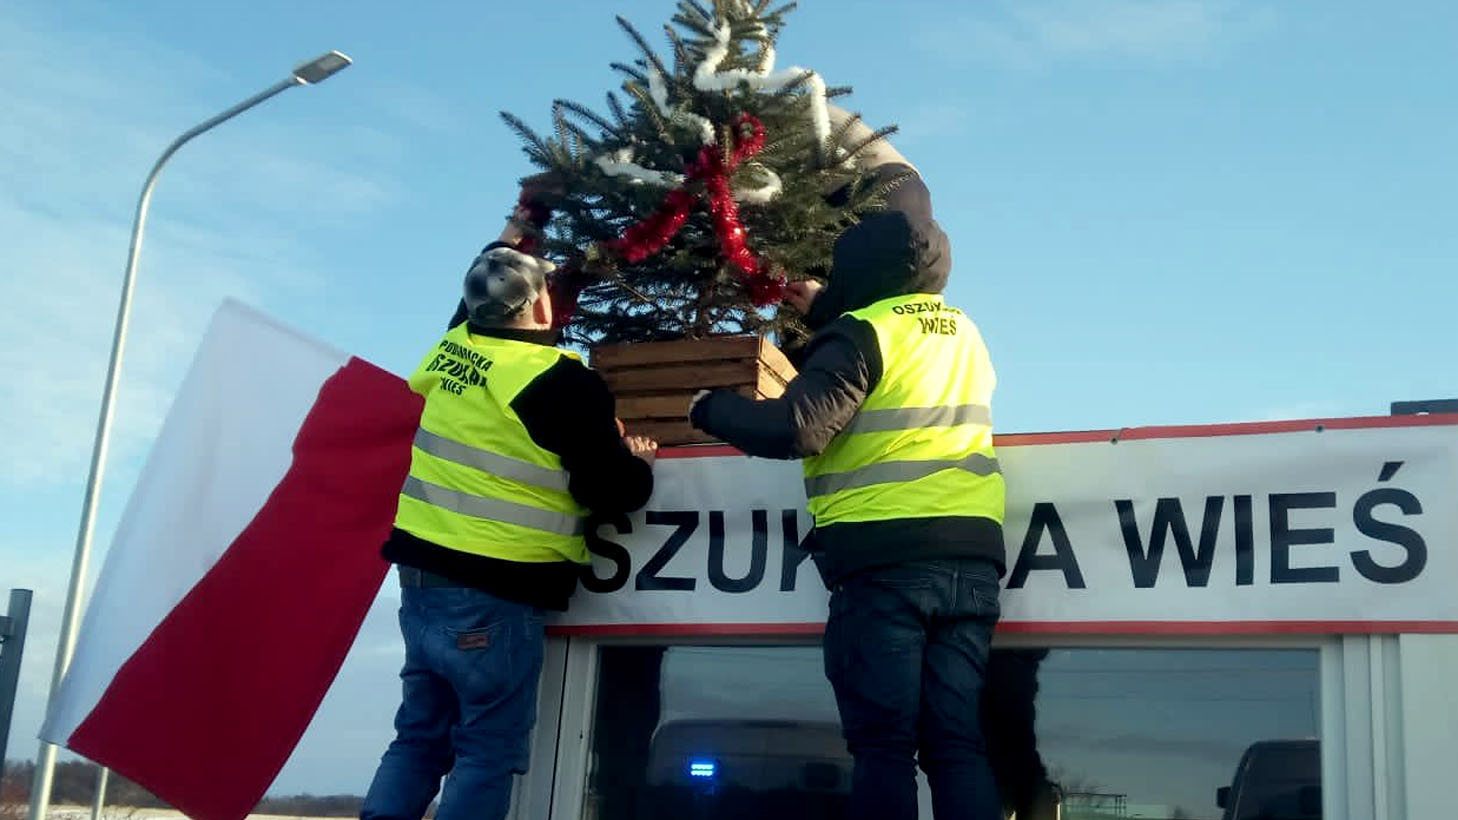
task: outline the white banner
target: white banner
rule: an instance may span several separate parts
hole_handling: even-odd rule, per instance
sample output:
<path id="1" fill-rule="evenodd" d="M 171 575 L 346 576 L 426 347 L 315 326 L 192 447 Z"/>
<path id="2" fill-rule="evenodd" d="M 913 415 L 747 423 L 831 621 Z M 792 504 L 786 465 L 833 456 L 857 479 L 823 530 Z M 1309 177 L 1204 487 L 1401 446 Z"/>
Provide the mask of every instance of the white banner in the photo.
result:
<path id="1" fill-rule="evenodd" d="M 1002 598 L 1004 631 L 1076 634 L 1458 632 L 1458 417 L 1353 419 L 1005 437 L 997 445 L 1009 491 L 1005 535 L 1008 568 Z M 799 543 L 810 527 L 798 463 L 747 458 L 717 450 L 681 450 L 658 460 L 656 493 L 644 510 L 600 526 L 589 538 L 595 565 L 555 631 L 572 634 L 815 634 L 824 623 L 828 593 Z"/>

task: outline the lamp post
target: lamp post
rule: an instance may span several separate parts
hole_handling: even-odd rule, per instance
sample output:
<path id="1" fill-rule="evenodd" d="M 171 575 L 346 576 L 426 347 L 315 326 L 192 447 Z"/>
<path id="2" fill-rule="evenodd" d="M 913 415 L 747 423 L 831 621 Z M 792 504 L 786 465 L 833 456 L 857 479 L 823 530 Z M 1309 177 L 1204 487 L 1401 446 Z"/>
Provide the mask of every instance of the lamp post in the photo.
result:
<path id="1" fill-rule="evenodd" d="M 21 659 L 27 634 L 32 596 L 32 591 L 27 589 L 12 589 L 10 593 L 8 614 L 0 616 L 0 773 L 3 773 L 7 743 L 17 688 Z"/>
<path id="2" fill-rule="evenodd" d="M 77 627 L 82 606 L 82 590 L 87 572 L 100 488 L 110 437 L 116 390 L 126 338 L 136 271 L 151 196 L 163 166 L 182 146 L 195 137 L 284 91 L 296 86 L 318 84 L 352 64 L 350 58 L 338 51 L 331 51 L 295 68 L 287 78 L 184 132 L 163 151 L 147 177 L 136 209 L 106 378 L 59 638 L 56 659 L 48 701 L 56 695 L 74 653 Z M 44 820 L 48 808 L 57 749 L 53 744 L 41 742 L 32 787 L 29 820 Z M 102 768 L 91 817 L 98 817 L 104 798 L 106 771 Z"/>

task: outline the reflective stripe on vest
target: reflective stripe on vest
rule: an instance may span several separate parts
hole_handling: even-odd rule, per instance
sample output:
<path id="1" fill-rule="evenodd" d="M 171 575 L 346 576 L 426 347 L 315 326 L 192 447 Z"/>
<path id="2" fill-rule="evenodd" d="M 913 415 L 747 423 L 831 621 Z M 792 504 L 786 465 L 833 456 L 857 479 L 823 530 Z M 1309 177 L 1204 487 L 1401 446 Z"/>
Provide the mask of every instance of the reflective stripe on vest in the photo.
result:
<path id="1" fill-rule="evenodd" d="M 881 462 L 857 469 L 844 472 L 823 474 L 805 479 L 806 494 L 812 498 L 833 494 L 845 490 L 879 484 L 911 482 L 950 469 L 962 470 L 978 476 L 987 476 L 1000 473 L 999 463 L 995 457 L 989 457 L 979 453 L 973 453 L 965 458 L 958 460 L 894 461 Z"/>
<path id="2" fill-rule="evenodd" d="M 958 309 L 945 305 L 940 295 L 914 294 L 886 299 L 847 315 L 872 325 L 882 360 L 882 376 L 854 418 L 834 437 L 821 454 L 804 459 L 805 489 L 817 527 L 847 522 L 947 516 L 1003 519 L 1005 488 L 992 442 L 990 401 L 996 377 L 976 326 Z"/>
<path id="3" fill-rule="evenodd" d="M 417 432 L 413 443 L 415 447 L 434 456 L 501 477 L 538 487 L 565 492 L 568 488 L 568 474 L 563 470 L 553 470 L 451 440 L 420 428 Z"/>
<path id="4" fill-rule="evenodd" d="M 562 535 L 581 535 L 584 531 L 584 518 L 553 513 L 531 506 L 498 499 L 472 495 L 429 483 L 413 477 L 407 477 L 401 491 L 403 495 L 464 515 L 513 524 Z"/>
<path id="5" fill-rule="evenodd" d="M 876 432 L 969 424 L 991 425 L 991 409 L 983 405 L 967 404 L 955 406 L 893 408 L 877 410 L 862 410 L 841 433 L 846 435 Z"/>
<path id="6" fill-rule="evenodd" d="M 510 405 L 524 388 L 570 353 L 546 346 L 497 337 L 471 335 L 464 323 L 452 329 L 426 356 L 410 379 L 411 387 L 426 398 L 413 446 L 409 475 L 401 490 L 395 526 L 431 543 L 470 554 L 523 562 L 589 561 L 584 534 L 586 513 L 568 491 L 568 476 L 557 455 L 537 446 Z"/>

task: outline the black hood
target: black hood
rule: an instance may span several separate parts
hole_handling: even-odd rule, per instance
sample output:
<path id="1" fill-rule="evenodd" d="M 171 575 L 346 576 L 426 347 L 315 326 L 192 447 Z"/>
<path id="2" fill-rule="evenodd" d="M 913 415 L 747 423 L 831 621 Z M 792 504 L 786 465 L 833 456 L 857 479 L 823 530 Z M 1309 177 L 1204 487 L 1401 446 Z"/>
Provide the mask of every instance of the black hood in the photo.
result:
<path id="1" fill-rule="evenodd" d="M 933 217 L 929 192 L 919 176 L 911 176 L 888 194 L 886 208 L 867 215 L 838 238 L 833 249 L 832 267 L 827 287 L 814 302 L 808 322 L 812 329 L 820 327 L 848 311 L 860 309 L 886 298 L 912 293 L 942 293 L 947 283 L 951 266 L 951 252 L 949 239 Z M 902 172 L 910 170 L 907 165 L 878 170 L 878 172 Z"/>

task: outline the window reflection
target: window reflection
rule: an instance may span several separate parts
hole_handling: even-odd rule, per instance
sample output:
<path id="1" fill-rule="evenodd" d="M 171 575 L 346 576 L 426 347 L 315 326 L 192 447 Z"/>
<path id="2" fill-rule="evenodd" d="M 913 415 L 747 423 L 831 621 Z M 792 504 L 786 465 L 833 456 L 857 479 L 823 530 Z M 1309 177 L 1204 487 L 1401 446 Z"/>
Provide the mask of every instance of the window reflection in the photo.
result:
<path id="1" fill-rule="evenodd" d="M 812 820 L 843 817 L 852 764 L 842 739 L 833 695 L 823 673 L 819 647 L 615 647 L 602 649 L 585 817 L 601 820 L 656 820 L 660 818 L 738 818 Z"/>
<path id="2" fill-rule="evenodd" d="M 1316 820 L 1320 815 L 1319 713 L 1315 650 L 996 649 L 992 656 L 982 714 L 1004 808 L 1023 820 L 1133 818 Z M 814 820 L 842 817 L 849 792 L 851 761 L 840 735 L 837 713 L 818 647 L 658 647 L 602 648 L 585 816 L 594 820 L 649 820 L 659 818 L 736 818 Z M 929 800 L 922 799 L 922 816 L 930 818 Z"/>
<path id="3" fill-rule="evenodd" d="M 1037 748 L 1052 780 L 1064 791 L 1064 818 L 1140 817 L 1233 820 L 1268 817 L 1272 820 L 1302 820 L 1320 818 L 1319 791 L 1313 808 L 1309 794 L 1304 807 L 1297 805 L 1301 784 L 1319 789 L 1319 758 L 1314 740 L 1319 728 L 1318 659 L 1315 650 L 1080 650 L 1052 650 L 1039 666 L 1036 706 Z M 1271 741 L 1306 741 L 1312 763 L 1301 782 L 1280 787 L 1291 799 L 1277 802 L 1274 795 L 1243 803 L 1239 814 L 1225 814 L 1218 802 L 1218 789 L 1234 785 L 1237 767 L 1251 745 Z M 1267 768 L 1257 772 L 1257 787 L 1270 779 Z"/>

